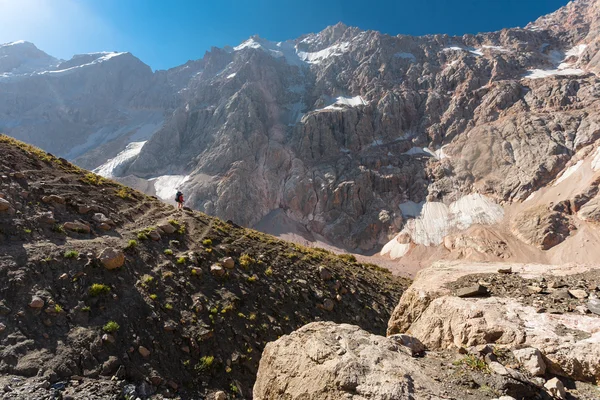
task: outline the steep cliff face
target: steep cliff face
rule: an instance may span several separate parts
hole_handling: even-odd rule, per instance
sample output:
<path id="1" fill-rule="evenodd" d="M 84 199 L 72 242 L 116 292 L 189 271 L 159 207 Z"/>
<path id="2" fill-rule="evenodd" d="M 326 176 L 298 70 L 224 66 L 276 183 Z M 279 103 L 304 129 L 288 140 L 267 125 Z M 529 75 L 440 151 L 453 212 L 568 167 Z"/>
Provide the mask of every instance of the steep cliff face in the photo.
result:
<path id="1" fill-rule="evenodd" d="M 475 223 L 496 223 L 503 218 L 503 212 L 475 216 L 451 211 L 490 202 L 508 205 L 524 200 L 556 179 L 580 151 L 594 151 L 600 132 L 597 110 L 600 91 L 598 84 L 599 45 L 598 1 L 579 0 L 523 28 L 459 37 L 441 35 L 414 37 L 399 35 L 394 37 L 337 24 L 320 32 L 277 44 L 256 36 L 234 48 L 212 49 L 204 58 L 167 71 L 134 73 L 140 82 L 129 90 L 128 106 L 146 112 L 164 110 L 165 120 L 157 118 L 155 134 L 127 136 L 126 131 L 113 129 L 115 141 L 78 159 L 79 163 L 170 201 L 175 188 L 183 189 L 192 207 L 249 226 L 270 227 L 273 215 L 285 214 L 291 225 L 302 227 L 310 238 L 360 252 L 375 252 L 399 231 L 407 243 L 439 245 L 445 236 L 457 233 Z M 420 240 L 417 231 L 425 209 L 444 216 L 435 238 Z M 7 133 L 45 145 L 19 132 L 20 125 Z M 65 149 L 70 158 L 79 155 Z"/>

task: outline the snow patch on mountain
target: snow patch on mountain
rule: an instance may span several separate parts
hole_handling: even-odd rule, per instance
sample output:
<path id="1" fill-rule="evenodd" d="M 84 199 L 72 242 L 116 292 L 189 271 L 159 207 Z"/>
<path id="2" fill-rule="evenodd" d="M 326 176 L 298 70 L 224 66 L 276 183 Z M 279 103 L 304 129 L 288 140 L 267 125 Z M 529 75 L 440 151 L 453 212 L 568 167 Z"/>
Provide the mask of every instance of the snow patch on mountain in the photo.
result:
<path id="1" fill-rule="evenodd" d="M 594 153 L 591 166 L 593 171 L 596 172 L 600 170 L 600 148 L 599 146 L 596 150 L 596 152 Z"/>
<path id="2" fill-rule="evenodd" d="M 336 44 L 319 51 L 315 52 L 310 52 L 298 51 L 297 55 L 301 60 L 306 62 L 310 64 L 318 64 L 326 60 L 331 57 L 340 56 L 349 51 L 350 47 L 350 42 L 344 42 L 342 43 Z"/>
<path id="3" fill-rule="evenodd" d="M 154 187 L 157 197 L 163 200 L 168 201 L 173 201 L 177 190 L 180 190 L 182 185 L 189 180 L 190 176 L 176 175 L 166 175 L 153 178 L 148 180 L 154 183 Z"/>
<path id="4" fill-rule="evenodd" d="M 577 68 L 576 63 L 581 54 L 582 54 L 588 45 L 582 44 L 573 47 L 565 52 L 561 52 L 556 50 L 551 51 L 548 57 L 550 60 L 556 67 L 551 69 L 530 69 L 524 77 L 531 79 L 538 79 L 553 76 L 575 76 L 585 74 L 584 70 Z M 576 60 L 572 60 L 575 56 Z"/>
<path id="5" fill-rule="evenodd" d="M 255 36 L 254 36 L 234 48 L 234 51 L 241 51 L 248 48 L 261 50 L 276 58 L 284 58 L 289 65 L 304 65 L 303 61 L 296 52 L 296 48 L 293 42 L 289 41 L 283 42 L 274 42 Z"/>
<path id="6" fill-rule="evenodd" d="M 81 68 L 90 67 L 88 66 L 96 65 L 122 55 L 127 54 L 126 52 L 105 52 L 101 53 L 93 53 L 96 54 L 103 54 L 92 62 L 60 70 L 55 70 L 38 72 L 39 75 L 63 75 L 77 70 Z"/>
<path id="7" fill-rule="evenodd" d="M 130 112 L 123 116 L 126 122 L 122 121 L 116 121 L 102 125 L 102 127 L 88 136 L 85 142 L 74 146 L 71 149 L 64 157 L 68 159 L 74 159 L 88 151 L 107 143 L 123 135 L 131 135 L 128 139 L 132 141 L 141 141 L 149 139 L 164 123 L 164 117 L 162 112 L 158 111 L 141 110 L 136 112 Z"/>
<path id="8" fill-rule="evenodd" d="M 414 54 L 410 53 L 402 52 L 398 52 L 393 55 L 397 58 L 408 59 L 414 62 L 416 62 L 416 58 Z"/>
<path id="9" fill-rule="evenodd" d="M 416 218 L 408 220 L 402 231 L 381 250 L 380 255 L 389 254 L 393 259 L 403 256 L 409 248 L 405 239 L 408 235 L 413 243 L 428 246 L 435 246 L 441 244 L 445 236 L 459 230 L 464 230 L 475 224 L 489 225 L 500 221 L 504 215 L 504 209 L 492 200 L 480 194 L 475 193 L 460 198 L 449 205 L 439 202 L 426 202 L 422 205 L 419 214 Z M 404 216 L 412 216 L 418 211 L 419 203 L 406 202 L 400 206 Z"/>
<path id="10" fill-rule="evenodd" d="M 317 110 L 317 111 L 324 110 L 338 110 L 346 106 L 354 107 L 368 104 L 369 103 L 360 96 L 348 97 L 343 96 L 339 96 L 335 98 L 329 98 L 328 101 L 329 105 L 323 108 Z"/>
<path id="11" fill-rule="evenodd" d="M 117 154 L 114 158 L 110 159 L 105 163 L 93 170 L 93 172 L 106 178 L 112 178 L 116 175 L 119 168 L 129 161 L 136 157 L 140 152 L 146 141 L 142 141 L 140 142 L 134 142 L 130 143 L 126 146 L 124 150 Z"/>
<path id="12" fill-rule="evenodd" d="M 557 186 L 559 184 L 564 181 L 572 175 L 580 168 L 583 163 L 582 159 L 575 164 L 566 169 L 563 173 L 556 181 L 553 186 Z"/>

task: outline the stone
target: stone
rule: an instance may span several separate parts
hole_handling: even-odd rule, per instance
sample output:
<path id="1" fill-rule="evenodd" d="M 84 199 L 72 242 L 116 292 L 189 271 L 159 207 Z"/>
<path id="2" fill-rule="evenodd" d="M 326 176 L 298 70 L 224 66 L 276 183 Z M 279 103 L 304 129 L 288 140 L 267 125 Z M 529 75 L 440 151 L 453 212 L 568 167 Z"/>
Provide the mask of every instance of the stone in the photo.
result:
<path id="1" fill-rule="evenodd" d="M 556 289 L 565 287 L 567 285 L 561 280 L 552 280 L 548 285 L 549 288 Z"/>
<path id="2" fill-rule="evenodd" d="M 210 272 L 215 276 L 216 276 L 220 277 L 224 275 L 226 271 L 225 270 L 220 264 L 212 264 L 210 268 Z"/>
<path id="3" fill-rule="evenodd" d="M 159 386 L 162 384 L 163 380 L 160 376 L 156 375 L 152 375 L 150 378 L 150 381 L 153 386 Z"/>
<path id="4" fill-rule="evenodd" d="M 225 392 L 221 391 L 218 391 L 214 393 L 212 397 L 215 400 L 227 400 L 227 395 Z"/>
<path id="5" fill-rule="evenodd" d="M 157 230 L 153 230 L 149 232 L 149 236 L 151 240 L 156 241 L 157 241 L 161 240 L 161 236 Z"/>
<path id="6" fill-rule="evenodd" d="M 488 294 L 488 292 L 487 288 L 481 285 L 477 284 L 478 285 L 474 285 L 457 289 L 456 292 L 456 296 L 462 298 L 483 296 Z"/>
<path id="7" fill-rule="evenodd" d="M 116 340 L 113 334 L 109 334 L 105 333 L 102 337 L 102 341 L 107 343 L 114 344 L 115 344 Z"/>
<path id="8" fill-rule="evenodd" d="M 513 353 L 516 358 L 527 371 L 533 376 L 543 376 L 546 370 L 546 366 L 541 353 L 538 349 L 532 348 L 525 348 L 523 349 L 513 350 Z"/>
<path id="9" fill-rule="evenodd" d="M 98 228 L 104 231 L 108 231 L 112 229 L 111 225 L 110 225 L 106 223 L 100 223 L 98 226 Z"/>
<path id="10" fill-rule="evenodd" d="M 0 322 L 0 333 L 2 333 L 5 329 L 6 331 L 6 326 L 5 324 Z"/>
<path id="11" fill-rule="evenodd" d="M 4 199 L 5 198 L 0 198 L 0 211 L 5 211 L 9 210 L 11 206 L 10 202 Z"/>
<path id="12" fill-rule="evenodd" d="M 168 332 L 171 332 L 176 330 L 177 326 L 177 324 L 173 321 L 166 321 L 164 325 L 164 330 Z"/>
<path id="13" fill-rule="evenodd" d="M 100 261 L 106 269 L 112 270 L 120 267 L 124 265 L 125 260 L 125 256 L 122 250 L 107 247 L 103 250 L 98 257 Z"/>
<path id="14" fill-rule="evenodd" d="M 558 299 L 570 299 L 571 297 L 568 290 L 566 289 L 558 289 L 551 292 L 551 296 Z"/>
<path id="15" fill-rule="evenodd" d="M 38 218 L 37 218 L 40 223 L 51 224 L 57 223 L 56 222 L 56 218 L 55 220 L 53 212 L 49 211 L 48 212 L 44 212 L 39 215 Z"/>
<path id="16" fill-rule="evenodd" d="M 235 263 L 233 258 L 231 257 L 225 257 L 221 262 L 221 263 L 224 267 L 228 269 L 232 269 L 235 267 Z"/>
<path id="17" fill-rule="evenodd" d="M 109 356 L 108 360 L 103 363 L 102 368 L 100 375 L 107 376 L 111 376 L 115 374 L 121 365 L 121 363 L 117 357 L 113 356 Z"/>
<path id="18" fill-rule="evenodd" d="M 151 353 L 150 350 L 145 347 L 140 345 L 138 348 L 138 351 L 139 353 L 142 357 L 147 358 L 149 357 Z"/>
<path id="19" fill-rule="evenodd" d="M 178 385 L 177 383 L 171 380 L 167 382 L 167 385 L 172 389 L 175 391 L 177 391 L 179 386 Z"/>
<path id="20" fill-rule="evenodd" d="M 32 308 L 36 309 L 40 309 L 43 307 L 44 307 L 45 302 L 44 301 L 41 297 L 37 296 L 33 296 L 29 304 L 29 307 Z"/>
<path id="21" fill-rule="evenodd" d="M 321 279 L 327 281 L 327 280 L 331 280 L 333 277 L 332 273 L 325 267 L 323 266 L 319 266 L 319 274 Z"/>
<path id="22" fill-rule="evenodd" d="M 47 203 L 61 204 L 65 204 L 66 202 L 64 198 L 64 197 L 56 195 L 50 195 L 48 196 L 43 196 L 42 198 L 42 202 Z"/>
<path id="23" fill-rule="evenodd" d="M 600 299 L 596 298 L 592 298 L 588 300 L 587 304 L 586 304 L 589 311 L 595 314 L 600 315 Z"/>
<path id="24" fill-rule="evenodd" d="M 573 289 L 568 291 L 571 296 L 578 299 L 584 299 L 588 297 L 588 293 L 584 290 L 578 289 Z"/>
<path id="25" fill-rule="evenodd" d="M 534 294 L 538 294 L 542 293 L 544 289 L 538 286 L 533 286 L 529 285 L 531 286 L 527 286 L 527 288 L 529 292 Z"/>
<path id="26" fill-rule="evenodd" d="M 567 398 L 565 389 L 563 384 L 558 378 L 554 377 L 546 382 L 544 386 L 548 392 L 553 398 L 562 400 Z"/>
<path id="27" fill-rule="evenodd" d="M 168 223 L 163 223 L 158 225 L 158 227 L 166 234 L 173 234 L 176 230 L 174 226 L 172 224 Z"/>
<path id="28" fill-rule="evenodd" d="M 84 205 L 80 205 L 79 207 L 78 205 L 78 213 L 82 214 L 86 214 L 91 211 L 92 208 L 88 206 Z"/>
<path id="29" fill-rule="evenodd" d="M 92 220 L 93 220 L 98 223 L 105 223 L 111 225 L 113 225 L 114 224 L 112 220 L 108 218 L 102 213 L 96 213 L 92 216 Z"/>
<path id="30" fill-rule="evenodd" d="M 73 222 L 67 222 L 63 224 L 63 227 L 68 230 L 79 232 L 90 233 L 91 229 L 88 225 L 81 222 L 75 221 Z"/>
<path id="31" fill-rule="evenodd" d="M 397 334 L 389 336 L 389 339 L 397 344 L 402 347 L 403 351 L 407 352 L 408 355 L 415 356 L 421 354 L 425 351 L 425 347 L 421 341 L 416 338 L 406 334 Z"/>
<path id="32" fill-rule="evenodd" d="M 499 268 L 497 271 L 498 273 L 503 274 L 511 274 L 512 272 L 512 267 L 508 267 L 504 268 Z"/>
<path id="33" fill-rule="evenodd" d="M 323 303 L 323 304 L 322 308 L 327 311 L 333 311 L 335 305 L 333 301 L 330 299 L 325 299 Z"/>

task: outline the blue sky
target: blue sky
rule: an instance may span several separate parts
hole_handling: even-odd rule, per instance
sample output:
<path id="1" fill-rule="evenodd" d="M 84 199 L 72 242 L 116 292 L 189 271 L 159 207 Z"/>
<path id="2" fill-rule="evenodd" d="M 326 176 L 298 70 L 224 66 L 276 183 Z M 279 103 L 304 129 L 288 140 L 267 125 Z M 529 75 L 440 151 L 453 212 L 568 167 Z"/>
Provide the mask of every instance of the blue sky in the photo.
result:
<path id="1" fill-rule="evenodd" d="M 498 30 L 504 27 L 521 26 L 566 4 L 568 0 L 313 0 L 294 1 L 286 0 L 31 0 L 0 0 L 0 44 L 22 39 L 35 43 L 39 48 L 56 57 L 67 59 L 74 54 L 98 51 L 130 51 L 154 69 L 170 68 L 201 57 L 212 46 L 237 45 L 253 34 L 277 41 L 294 38 L 306 33 L 317 32 L 327 26 L 342 21 L 348 25 L 377 30 L 393 35 L 404 34 L 419 35 L 437 33 L 456 35 Z"/>

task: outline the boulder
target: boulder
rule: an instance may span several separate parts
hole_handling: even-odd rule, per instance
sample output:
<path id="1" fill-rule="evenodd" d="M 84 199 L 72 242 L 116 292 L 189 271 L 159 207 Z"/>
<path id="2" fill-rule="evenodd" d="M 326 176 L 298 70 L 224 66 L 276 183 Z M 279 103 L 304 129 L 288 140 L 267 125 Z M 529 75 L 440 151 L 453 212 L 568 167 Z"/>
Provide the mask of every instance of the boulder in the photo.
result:
<path id="1" fill-rule="evenodd" d="M 91 211 L 92 208 L 88 206 L 84 205 L 80 205 L 79 207 L 78 205 L 78 212 L 81 214 L 86 214 Z"/>
<path id="2" fill-rule="evenodd" d="M 442 386 L 428 376 L 427 370 L 408 355 L 398 349 L 398 345 L 394 340 L 370 334 L 356 326 L 345 324 L 338 325 L 331 322 L 315 322 L 307 325 L 266 345 L 261 358 L 253 395 L 254 400 L 273 400 L 277 399 L 298 400 L 349 399 L 358 398 L 357 391 L 362 399 L 407 399 L 423 400 L 441 395 Z"/>
<path id="3" fill-rule="evenodd" d="M 47 203 L 61 204 L 65 204 L 66 202 L 64 198 L 64 197 L 56 195 L 48 195 L 50 196 L 46 196 L 42 197 L 42 202 Z"/>
<path id="4" fill-rule="evenodd" d="M 559 379 L 555 377 L 546 382 L 544 386 L 548 392 L 553 398 L 558 399 L 566 399 L 566 392 L 563 383 Z"/>
<path id="5" fill-rule="evenodd" d="M 51 224 L 52 224 L 56 223 L 56 219 L 54 217 L 53 213 L 50 211 L 46 212 L 44 212 L 39 215 L 37 219 L 40 223 Z"/>
<path id="6" fill-rule="evenodd" d="M 174 226 L 172 224 L 168 223 L 162 223 L 158 225 L 158 229 L 159 228 L 166 234 L 173 234 L 176 230 Z"/>
<path id="7" fill-rule="evenodd" d="M 91 232 L 91 228 L 87 225 L 81 222 L 75 221 L 73 222 L 67 222 L 62 225 L 65 229 L 77 232 L 82 232 L 89 233 Z"/>
<path id="8" fill-rule="evenodd" d="M 150 350 L 143 346 L 139 346 L 138 349 L 139 354 L 143 357 L 146 358 L 148 358 L 149 357 L 151 353 Z"/>
<path id="9" fill-rule="evenodd" d="M 590 299 L 587 303 L 587 307 L 589 310 L 591 312 L 595 314 L 600 315 L 600 299 L 596 298 L 592 298 L 594 299 Z"/>
<path id="10" fill-rule="evenodd" d="M 220 264 L 212 264 L 210 268 L 210 272 L 215 276 L 216 276 L 220 277 L 224 275 L 226 271 L 225 270 Z"/>
<path id="11" fill-rule="evenodd" d="M 111 226 L 109 224 L 105 223 L 100 223 L 98 226 L 98 228 L 104 231 L 108 231 L 111 230 Z"/>
<path id="12" fill-rule="evenodd" d="M 99 254 L 99 259 L 106 269 L 112 270 L 121 267 L 125 261 L 125 257 L 124 253 L 120 250 L 113 248 L 106 248 Z"/>
<path id="13" fill-rule="evenodd" d="M 325 267 L 323 266 L 319 266 L 319 274 L 321 279 L 327 281 L 327 280 L 331 280 L 333 277 L 332 273 Z"/>
<path id="14" fill-rule="evenodd" d="M 112 220 L 108 218 L 102 213 L 96 213 L 92 216 L 92 220 L 99 223 L 106 223 L 110 225 L 112 225 L 114 224 Z"/>
<path id="15" fill-rule="evenodd" d="M 580 289 L 573 289 L 568 291 L 571 296 L 578 299 L 584 299 L 588 297 L 588 293 L 584 290 Z"/>
<path id="16" fill-rule="evenodd" d="M 4 199 L 5 198 L 0 198 L 0 212 L 6 211 L 10 209 L 11 207 L 11 206 L 10 202 Z"/>
<path id="17" fill-rule="evenodd" d="M 546 366 L 540 351 L 534 348 L 525 348 L 523 349 L 513 350 L 513 353 L 516 358 L 527 371 L 533 376 L 543 376 L 546 370 Z"/>
<path id="18" fill-rule="evenodd" d="M 228 269 L 232 269 L 235 267 L 235 263 L 233 258 L 231 257 L 225 257 L 221 262 L 221 263 L 224 267 Z"/>
<path id="19" fill-rule="evenodd" d="M 43 307 L 44 307 L 45 302 L 41 297 L 37 296 L 33 296 L 29 304 L 29 307 L 32 308 L 36 309 L 40 309 Z"/>
<path id="20" fill-rule="evenodd" d="M 487 288 L 481 285 L 477 284 L 478 285 L 474 285 L 457 289 L 456 294 L 457 297 L 466 298 L 466 297 L 470 297 L 483 296 L 488 294 L 488 292 Z"/>
<path id="21" fill-rule="evenodd" d="M 213 400 L 227 400 L 227 395 L 225 392 L 221 391 L 218 391 L 214 393 L 212 397 Z"/>
<path id="22" fill-rule="evenodd" d="M 154 230 L 150 231 L 148 236 L 149 236 L 151 240 L 155 241 L 159 241 L 161 238 L 161 236 L 157 230 Z"/>
<path id="23" fill-rule="evenodd" d="M 409 335 L 403 334 L 396 334 L 389 336 L 389 339 L 393 341 L 401 347 L 401 349 L 405 350 L 409 355 L 414 356 L 421 354 L 425 351 L 425 347 L 421 341 L 414 337 Z"/>

